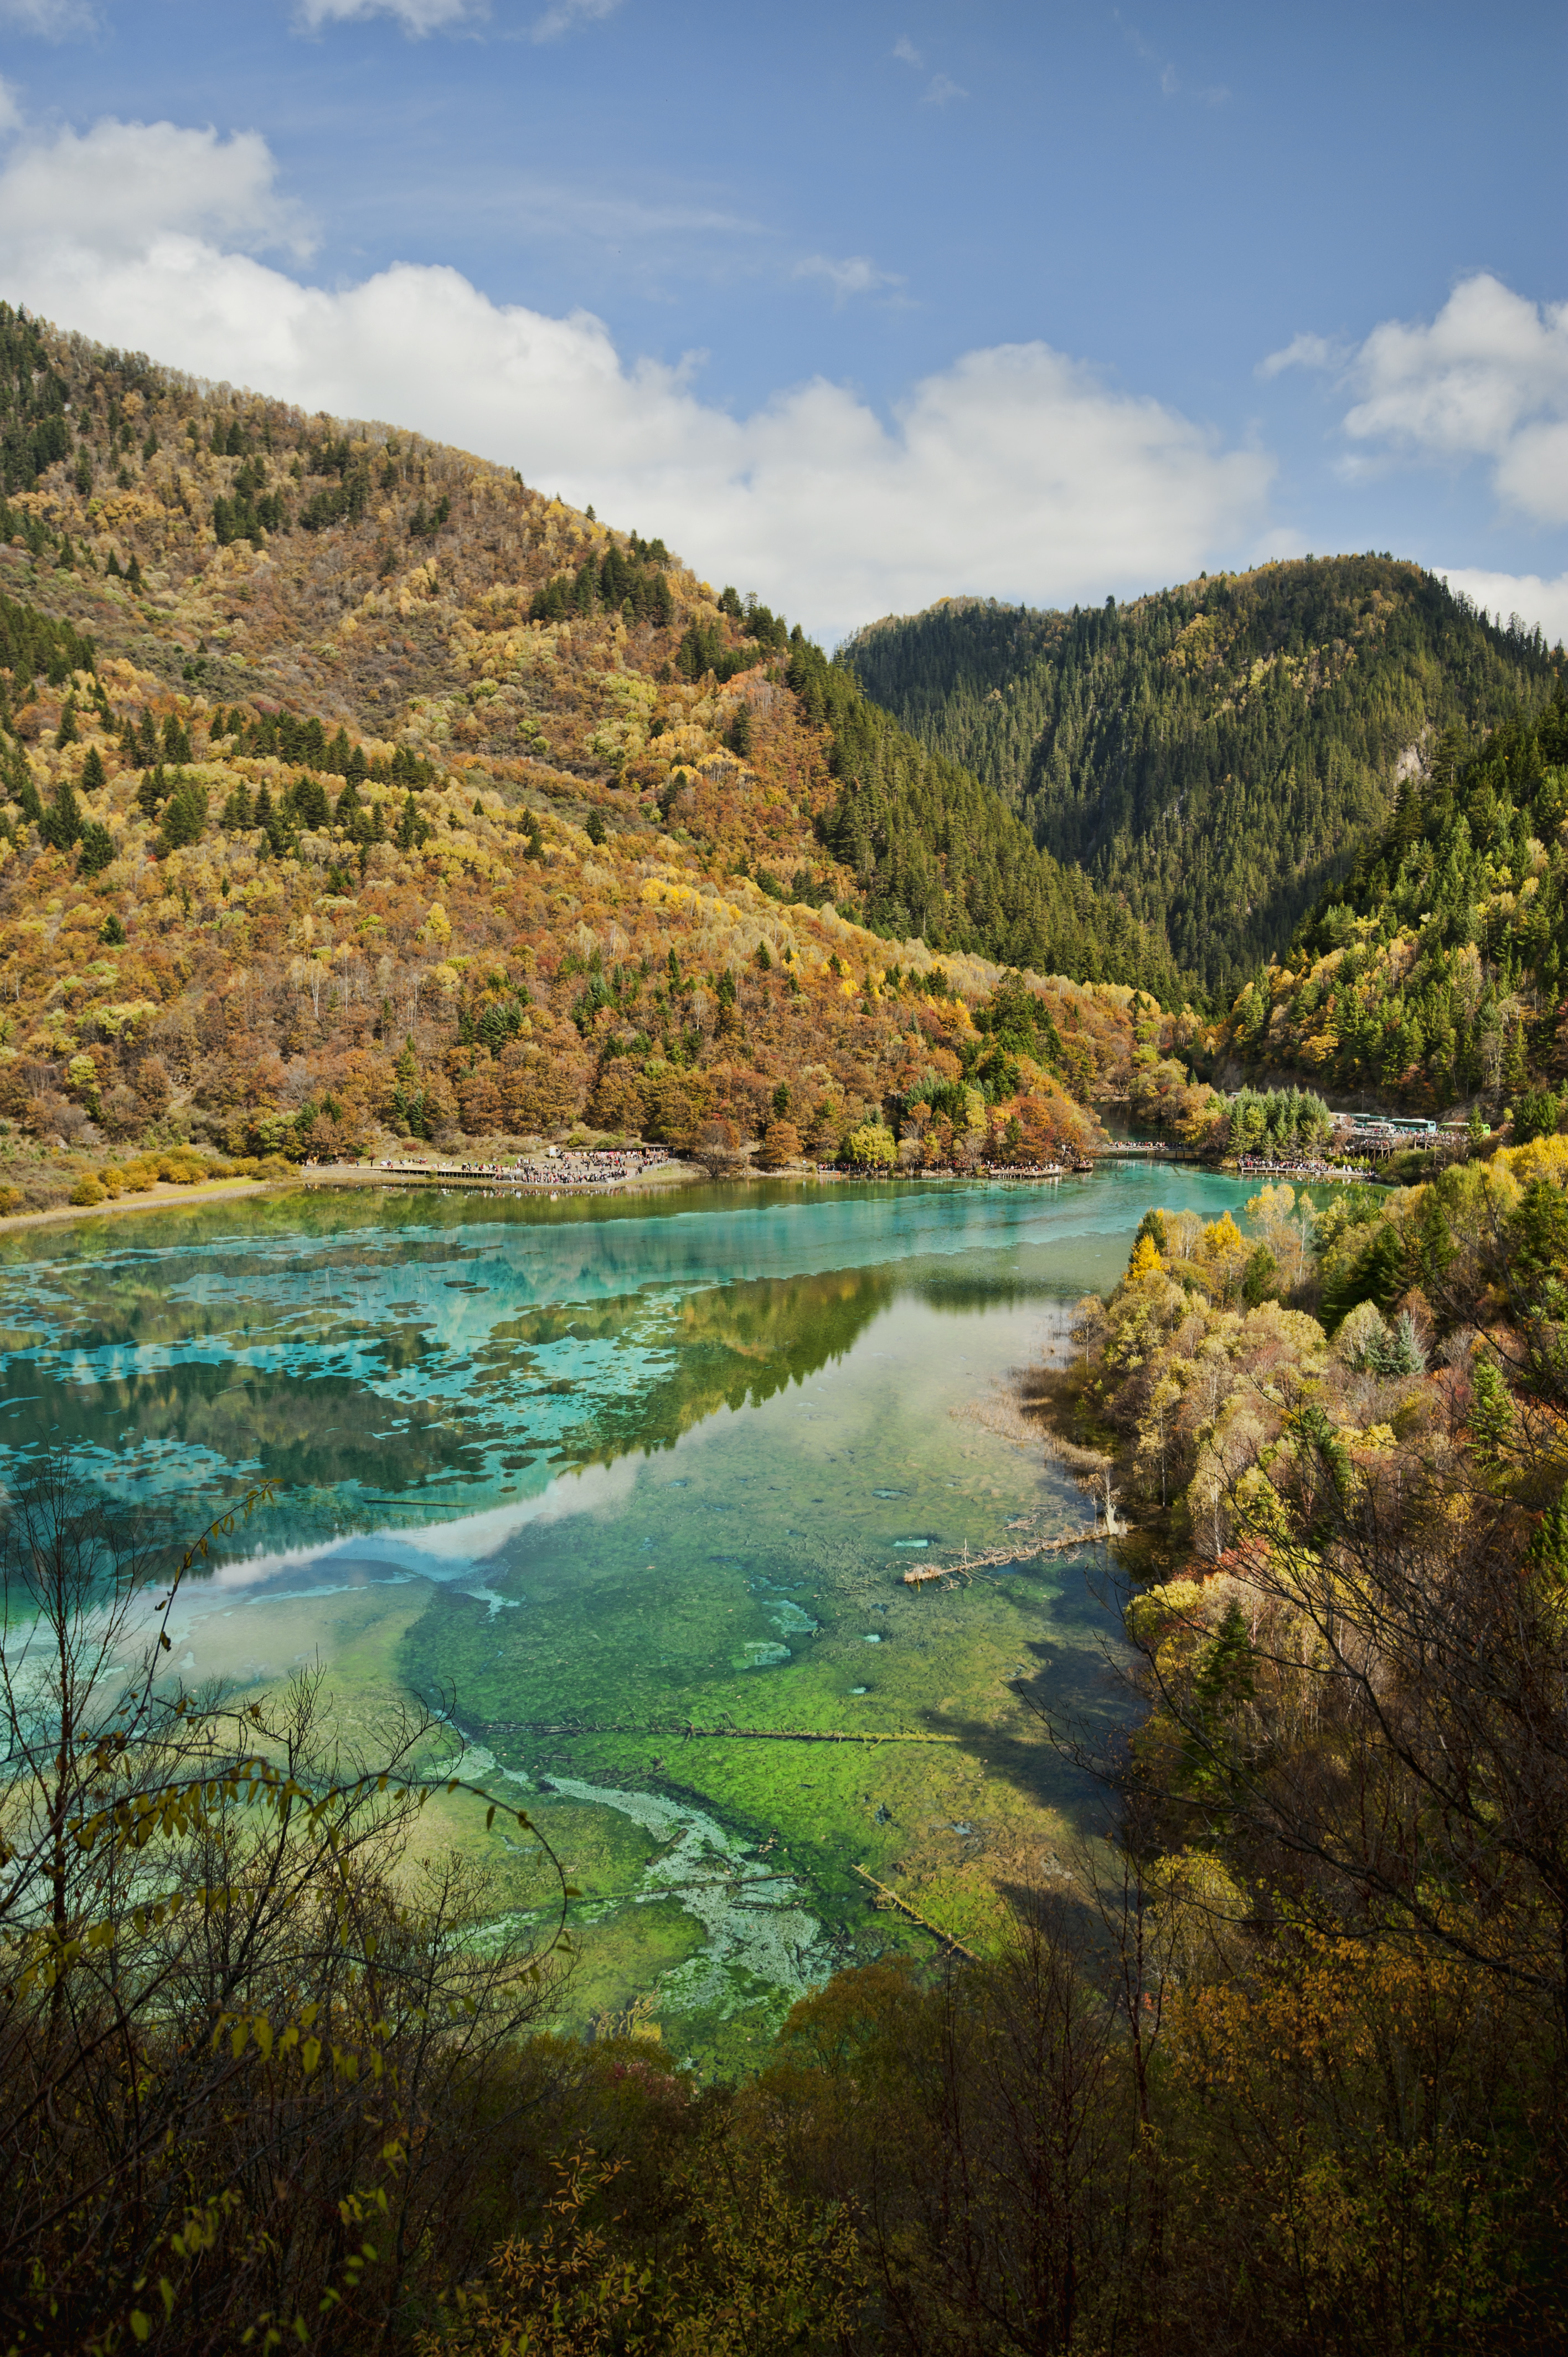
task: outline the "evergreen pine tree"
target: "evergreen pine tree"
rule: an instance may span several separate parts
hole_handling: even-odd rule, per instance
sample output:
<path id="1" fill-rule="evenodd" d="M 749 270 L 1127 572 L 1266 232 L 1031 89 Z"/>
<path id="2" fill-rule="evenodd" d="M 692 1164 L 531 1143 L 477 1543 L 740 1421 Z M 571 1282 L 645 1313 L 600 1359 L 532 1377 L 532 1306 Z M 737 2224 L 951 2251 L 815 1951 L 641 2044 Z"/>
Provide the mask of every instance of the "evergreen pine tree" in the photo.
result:
<path id="1" fill-rule="evenodd" d="M 79 855 L 79 871 L 85 876 L 99 874 L 112 863 L 116 854 L 116 847 L 113 836 L 102 823 L 92 820 L 84 826 L 81 838 Z"/>
<path id="2" fill-rule="evenodd" d="M 77 741 L 76 713 L 76 702 L 74 691 L 69 693 L 63 704 L 56 741 L 58 747 L 70 746 Z"/>
<path id="3" fill-rule="evenodd" d="M 82 768 L 81 782 L 83 791 L 96 791 L 106 784 L 106 772 L 100 750 L 95 745 L 89 748 Z"/>
<path id="4" fill-rule="evenodd" d="M 41 833 L 45 842 L 62 852 L 70 849 L 79 839 L 82 831 L 82 822 L 75 792 L 69 780 L 63 779 L 58 783 L 50 806 L 42 819 Z"/>

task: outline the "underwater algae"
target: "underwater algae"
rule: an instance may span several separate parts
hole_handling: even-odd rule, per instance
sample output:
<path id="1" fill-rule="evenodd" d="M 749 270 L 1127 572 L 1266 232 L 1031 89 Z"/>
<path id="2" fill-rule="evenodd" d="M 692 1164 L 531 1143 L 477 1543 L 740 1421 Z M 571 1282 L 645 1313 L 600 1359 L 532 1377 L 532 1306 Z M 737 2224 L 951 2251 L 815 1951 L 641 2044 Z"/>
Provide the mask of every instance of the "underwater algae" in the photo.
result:
<path id="1" fill-rule="evenodd" d="M 1083 1717 L 1115 1707 L 1101 1658 L 1110 1626 L 1079 1559 L 1025 1561 L 953 1589 L 906 1590 L 907 1566 L 1079 1527 L 1083 1503 L 1059 1475 L 962 1413 L 1039 1350 L 1086 1287 L 1112 1283 L 1150 1198 L 1215 1211 L 1241 1190 L 1197 1173 L 1140 1170 L 1060 1189 L 694 1189 L 671 1207 L 303 1195 L 219 1207 L 68 1231 L 31 1261 L 0 1252 L 1 1449 L 13 1466 L 50 1438 L 85 1452 L 107 1487 L 206 1506 L 264 1469 L 285 1485 L 263 1528 L 182 1598 L 178 1658 L 187 1674 L 264 1685 L 319 1656 L 352 1723 L 410 1691 L 444 1707 L 501 1796 L 522 1794 L 581 1890 L 563 2026 L 636 2027 L 717 2068 L 741 2067 L 796 1996 L 837 1966 L 898 1946 L 931 1953 L 929 1936 L 873 1904 L 862 1867 L 969 1945 L 995 1929 L 1009 1885 L 1051 1873 L 1084 1799 L 1015 1695 L 1019 1677 Z M 487 1858 L 502 1909 L 539 1904 L 540 1854 L 435 1811 L 431 1830 Z M 688 1726 L 945 1738 L 939 1743 L 792 1743 L 684 1735 Z"/>

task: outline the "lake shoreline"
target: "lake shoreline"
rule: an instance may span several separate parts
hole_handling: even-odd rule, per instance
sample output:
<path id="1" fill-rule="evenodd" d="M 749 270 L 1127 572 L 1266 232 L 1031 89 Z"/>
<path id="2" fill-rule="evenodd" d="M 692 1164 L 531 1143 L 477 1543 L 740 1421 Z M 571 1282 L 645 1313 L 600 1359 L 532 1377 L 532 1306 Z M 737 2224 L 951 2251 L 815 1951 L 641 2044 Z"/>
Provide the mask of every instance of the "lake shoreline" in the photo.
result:
<path id="1" fill-rule="evenodd" d="M 458 1173 L 390 1171 L 367 1164 L 301 1166 L 285 1179 L 218 1178 L 188 1184 L 156 1181 L 151 1188 L 91 1205 L 63 1204 L 0 1217 L 0 1241 L 13 1232 L 87 1222 L 143 1211 L 189 1208 L 299 1189 L 421 1189 L 538 1200 L 569 1197 L 588 1200 L 665 1193 L 703 1184 L 746 1185 L 783 1180 L 837 1186 L 913 1179 L 925 1183 L 973 1184 L 967 1174 L 939 1172 L 871 1172 L 818 1166 L 769 1173 L 748 1168 L 714 1180 L 699 1162 L 671 1163 L 624 1179 L 600 1184 L 563 1181 L 559 1188 Z M 987 1182 L 1045 1186 L 1090 1174 L 1067 1169 L 1039 1174 L 998 1170 L 977 1174 Z"/>

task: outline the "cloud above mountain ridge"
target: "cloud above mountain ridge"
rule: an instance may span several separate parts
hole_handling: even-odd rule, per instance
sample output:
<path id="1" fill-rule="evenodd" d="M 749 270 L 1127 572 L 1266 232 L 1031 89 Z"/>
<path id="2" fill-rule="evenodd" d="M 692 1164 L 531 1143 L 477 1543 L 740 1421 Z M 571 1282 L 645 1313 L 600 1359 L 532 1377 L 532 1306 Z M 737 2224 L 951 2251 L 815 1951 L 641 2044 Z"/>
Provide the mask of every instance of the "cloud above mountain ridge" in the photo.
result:
<path id="1" fill-rule="evenodd" d="M 61 324 L 214 379 L 231 380 L 337 414 L 382 417 L 518 467 L 528 479 L 671 539 L 705 574 L 750 587 L 824 633 L 961 588 L 1041 602 L 1070 602 L 1187 574 L 1253 532 L 1262 517 L 1273 462 L 1260 449 L 1222 447 L 1201 427 L 1156 399 L 1119 391 L 1091 367 L 1037 340 L 975 350 L 920 381 L 886 420 L 850 389 L 819 377 L 783 390 L 747 417 L 735 417 L 699 395 L 695 362 L 622 358 L 603 322 L 585 311 L 557 317 L 493 301 L 452 267 L 397 263 L 342 289 L 313 286 L 261 254 L 308 253 L 308 224 L 279 191 L 273 157 L 258 135 L 109 122 L 21 140 L 0 170 L 0 234 L 11 294 Z"/>

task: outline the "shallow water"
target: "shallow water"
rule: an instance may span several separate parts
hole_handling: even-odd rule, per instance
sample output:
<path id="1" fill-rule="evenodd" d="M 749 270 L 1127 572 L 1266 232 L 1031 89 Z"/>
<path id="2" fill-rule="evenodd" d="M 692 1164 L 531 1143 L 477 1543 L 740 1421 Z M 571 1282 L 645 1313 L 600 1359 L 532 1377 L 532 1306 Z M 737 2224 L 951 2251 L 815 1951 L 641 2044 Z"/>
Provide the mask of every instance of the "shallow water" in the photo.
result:
<path id="1" fill-rule="evenodd" d="M 319 1654 L 352 1722 L 413 1691 L 449 1710 L 490 1787 L 533 1811 L 581 1889 L 579 1963 L 562 2005 L 568 2023 L 656 2027 L 682 2050 L 732 2066 L 833 1965 L 929 1937 L 870 1904 L 862 1866 L 947 1931 L 983 1940 L 1009 1882 L 1051 1873 L 1081 1799 L 1008 1682 L 1090 1717 L 1116 1706 L 1101 1665 L 1111 1630 L 1081 1556 L 1031 1560 L 955 1590 L 907 1590 L 910 1565 L 1079 1528 L 1081 1495 L 985 1416 L 1013 1370 L 1058 1337 L 1077 1297 L 1113 1283 L 1149 1201 L 1219 1213 L 1246 1189 L 1193 1170 L 1139 1166 L 1055 1186 L 774 1186 L 592 1203 L 320 1191 L 95 1222 L 0 1246 L 0 1470 L 63 1442 L 120 1494 L 160 1495 L 196 1528 L 262 1471 L 283 1482 L 281 1499 L 182 1600 L 175 1657 L 185 1675 L 265 1684 Z M 489 1859 L 503 1907 L 527 1914 L 540 1900 L 539 1851 L 449 1814 L 441 1834 Z M 740 1727 L 943 1735 L 956 1741 L 879 1748 L 694 1738 L 681 1727 Z"/>

